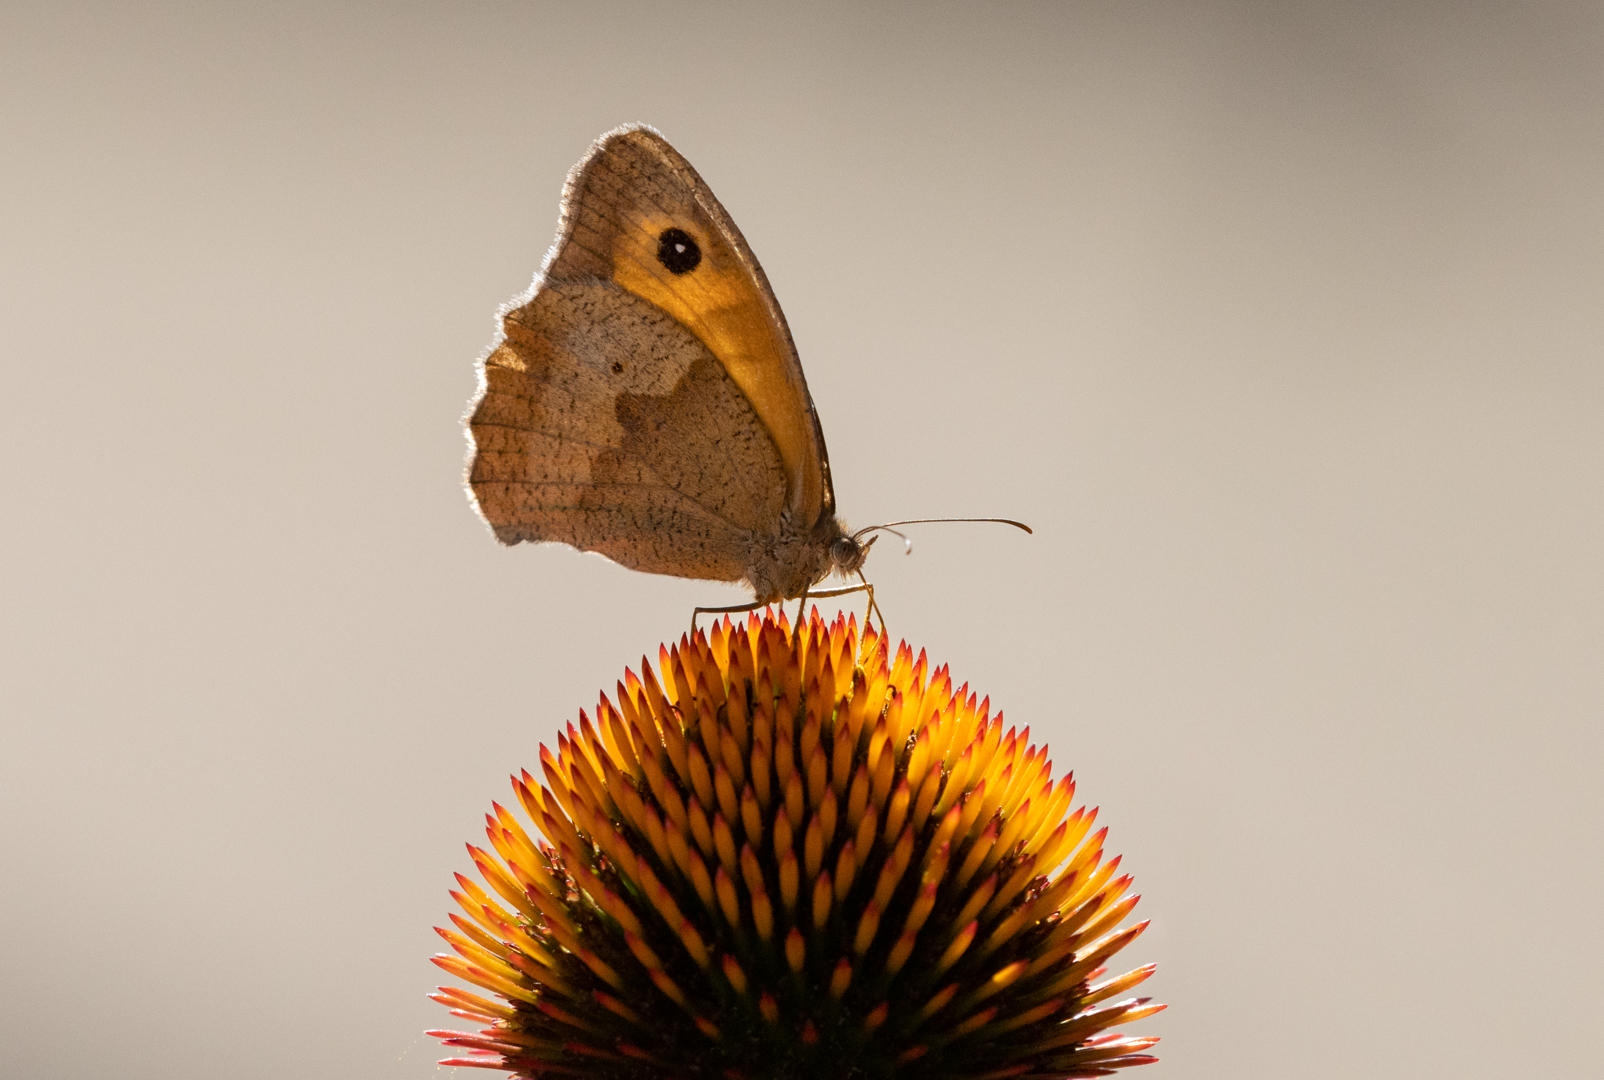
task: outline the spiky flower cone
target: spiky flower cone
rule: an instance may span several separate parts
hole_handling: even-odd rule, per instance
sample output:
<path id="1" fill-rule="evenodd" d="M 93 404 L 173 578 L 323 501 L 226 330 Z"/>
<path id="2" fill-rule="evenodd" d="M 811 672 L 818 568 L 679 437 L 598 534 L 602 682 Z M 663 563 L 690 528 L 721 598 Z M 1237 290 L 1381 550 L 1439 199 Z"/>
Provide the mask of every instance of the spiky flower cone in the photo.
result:
<path id="1" fill-rule="evenodd" d="M 538 843 L 502 805 L 486 818 L 493 852 L 468 848 L 490 891 L 459 874 L 457 930 L 438 930 L 456 952 L 434 962 L 501 1000 L 445 986 L 434 996 L 458 1015 L 487 1025 L 481 1033 L 432 1032 L 468 1054 L 442 1063 L 508 1070 L 523 1077 L 652 1078 L 1054 1078 L 1093 1076 L 1156 1059 L 1142 1053 L 1157 1040 L 1106 1033 L 1162 1009 L 1144 999 L 1110 1000 L 1149 976 L 1151 966 L 1097 983 L 1106 962 L 1146 925 L 1117 929 L 1136 902 L 1115 858 L 1104 863 L 1095 810 L 1069 813 L 1074 782 L 1053 782 L 1047 752 L 988 714 L 988 705 L 903 645 L 888 665 L 882 641 L 841 619 L 826 628 L 816 613 L 794 640 L 781 616 L 721 625 L 660 655 L 661 683 L 645 663 L 588 717 L 540 754 L 548 787 L 525 772 L 513 782 L 519 801 L 546 840 Z"/>

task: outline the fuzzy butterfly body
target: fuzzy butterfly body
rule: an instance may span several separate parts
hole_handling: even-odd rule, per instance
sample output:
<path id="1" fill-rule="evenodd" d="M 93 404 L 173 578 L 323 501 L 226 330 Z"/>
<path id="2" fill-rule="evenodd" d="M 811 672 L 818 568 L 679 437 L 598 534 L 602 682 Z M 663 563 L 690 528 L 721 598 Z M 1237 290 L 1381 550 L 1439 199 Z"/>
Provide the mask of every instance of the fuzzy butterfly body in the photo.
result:
<path id="1" fill-rule="evenodd" d="M 646 572 L 749 584 L 759 604 L 800 596 L 834 570 L 849 573 L 859 569 L 867 549 L 837 521 L 824 439 L 790 333 L 762 269 L 728 214 L 690 164 L 651 128 L 630 125 L 604 135 L 572 170 L 564 190 L 558 237 L 531 289 L 502 310 L 502 336 L 481 363 L 481 387 L 467 418 L 472 450 L 468 479 L 472 498 L 501 543 L 561 542 Z"/>

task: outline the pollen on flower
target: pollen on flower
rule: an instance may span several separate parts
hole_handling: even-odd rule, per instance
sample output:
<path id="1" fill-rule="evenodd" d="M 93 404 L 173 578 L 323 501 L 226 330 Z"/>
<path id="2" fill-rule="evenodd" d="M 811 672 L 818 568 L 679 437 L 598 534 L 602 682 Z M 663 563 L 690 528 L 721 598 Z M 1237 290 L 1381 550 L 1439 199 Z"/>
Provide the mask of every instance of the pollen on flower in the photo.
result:
<path id="1" fill-rule="evenodd" d="M 504 1070 L 523 1077 L 652 1078 L 915 1077 L 986 1080 L 1086 1077 L 1157 1060 L 1145 1052 L 1158 1040 L 1110 1032 L 1163 1009 L 1146 998 L 1113 999 L 1148 978 L 1152 965 L 1106 979 L 1106 964 L 1147 925 L 1120 926 L 1137 902 L 1117 857 L 1105 860 L 1096 810 L 1075 809 L 1072 777 L 1054 780 L 1048 755 L 970 691 L 902 643 L 890 658 L 881 638 L 850 619 L 824 623 L 816 611 L 795 635 L 782 614 L 721 623 L 660 653 L 657 673 L 645 662 L 539 755 L 545 784 L 525 770 L 512 783 L 534 833 L 499 803 L 486 818 L 490 848 L 468 847 L 488 890 L 459 873 L 453 929 L 436 929 L 455 952 L 434 957 L 436 965 L 491 996 L 447 986 L 430 996 L 482 1030 L 430 1032 L 464 1053 L 441 1063 Z"/>

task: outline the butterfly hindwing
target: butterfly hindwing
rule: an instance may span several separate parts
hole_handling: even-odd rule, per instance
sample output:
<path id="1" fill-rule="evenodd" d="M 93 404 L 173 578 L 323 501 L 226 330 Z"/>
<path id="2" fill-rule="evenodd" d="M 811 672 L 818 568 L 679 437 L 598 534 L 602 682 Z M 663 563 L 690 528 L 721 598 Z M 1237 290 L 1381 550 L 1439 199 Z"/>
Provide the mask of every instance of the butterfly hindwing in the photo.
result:
<path id="1" fill-rule="evenodd" d="M 664 312 L 610 282 L 547 282 L 524 304 L 504 316 L 504 339 L 483 362 L 484 385 L 469 422 L 476 450 L 468 480 L 482 512 L 502 542 L 555 541 L 600 553 L 633 569 L 716 580 L 741 580 L 746 570 L 753 538 L 779 521 L 785 484 L 778 453 L 745 397 L 703 344 Z"/>

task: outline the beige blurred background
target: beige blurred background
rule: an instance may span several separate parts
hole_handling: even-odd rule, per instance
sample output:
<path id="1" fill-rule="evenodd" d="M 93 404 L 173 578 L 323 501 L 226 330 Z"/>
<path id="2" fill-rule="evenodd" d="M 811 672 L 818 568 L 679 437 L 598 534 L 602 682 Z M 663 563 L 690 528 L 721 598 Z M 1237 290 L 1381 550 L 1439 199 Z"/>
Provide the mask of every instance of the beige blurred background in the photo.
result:
<path id="1" fill-rule="evenodd" d="M 1595 4 L 1159 4 L 728 6 L 564 4 L 36 5 L 11 0 L 0 14 L 0 706 L 0 1073 L 21 1080 L 436 1077 L 434 934 L 483 813 L 556 728 L 703 605 L 739 601 L 731 588 L 638 575 L 565 549 L 499 549 L 463 499 L 460 418 L 497 305 L 525 287 L 552 238 L 563 174 L 599 132 L 633 119 L 657 124 L 711 182 L 765 263 L 804 356 L 848 521 L 950 513 L 1019 515 L 1038 528 L 926 527 L 910 559 L 882 542 L 869 565 L 892 626 L 1048 741 L 1110 826 L 1154 925 L 1125 957 L 1157 961 L 1162 1063 L 1142 1075 L 1197 1079 L 1596 1076 L 1604 804 L 1604 12 Z"/>

